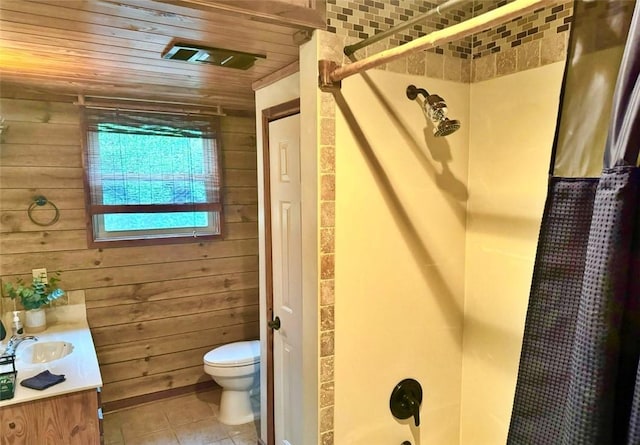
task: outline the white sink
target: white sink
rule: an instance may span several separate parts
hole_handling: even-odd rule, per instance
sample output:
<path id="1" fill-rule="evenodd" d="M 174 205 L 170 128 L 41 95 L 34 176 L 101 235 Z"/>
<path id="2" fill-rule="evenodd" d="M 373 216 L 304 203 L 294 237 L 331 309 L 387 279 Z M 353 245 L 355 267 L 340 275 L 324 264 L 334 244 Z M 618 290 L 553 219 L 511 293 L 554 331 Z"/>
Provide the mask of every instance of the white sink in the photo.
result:
<path id="1" fill-rule="evenodd" d="M 29 345 L 22 345 L 19 357 L 24 362 L 32 364 L 45 363 L 60 359 L 70 354 L 73 350 L 73 344 L 65 341 L 48 341 L 46 342 L 36 342 Z"/>

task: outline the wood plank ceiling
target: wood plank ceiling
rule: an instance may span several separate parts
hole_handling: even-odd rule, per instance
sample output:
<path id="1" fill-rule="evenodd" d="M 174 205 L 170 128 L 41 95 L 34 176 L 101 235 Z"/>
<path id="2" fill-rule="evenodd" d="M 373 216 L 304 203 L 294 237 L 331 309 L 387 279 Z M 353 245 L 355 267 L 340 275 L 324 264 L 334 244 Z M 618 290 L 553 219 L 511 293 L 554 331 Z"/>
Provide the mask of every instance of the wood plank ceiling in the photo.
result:
<path id="1" fill-rule="evenodd" d="M 0 5 L 0 86 L 4 97 L 81 94 L 90 97 L 123 98 L 222 107 L 222 111 L 232 114 L 251 114 L 254 108 L 253 83 L 298 61 L 298 45 L 306 33 L 325 24 L 325 0 L 1 0 Z M 209 65 L 162 59 L 161 55 L 174 40 L 213 47 L 265 55 L 266 59 L 258 59 L 253 67 L 245 71 Z"/>

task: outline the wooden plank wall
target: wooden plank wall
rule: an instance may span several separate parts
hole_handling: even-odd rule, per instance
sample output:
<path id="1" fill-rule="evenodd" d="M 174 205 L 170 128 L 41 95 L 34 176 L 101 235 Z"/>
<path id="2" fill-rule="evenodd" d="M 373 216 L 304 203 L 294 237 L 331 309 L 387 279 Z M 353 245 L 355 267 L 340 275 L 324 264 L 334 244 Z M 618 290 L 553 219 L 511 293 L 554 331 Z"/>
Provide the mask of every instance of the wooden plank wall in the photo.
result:
<path id="1" fill-rule="evenodd" d="M 208 381 L 210 377 L 203 373 L 202 357 L 207 351 L 218 345 L 234 341 L 258 338 L 258 262 L 255 122 L 253 118 L 222 117 L 223 161 L 225 183 L 224 204 L 226 236 L 224 240 L 159 246 L 88 249 L 86 240 L 79 121 L 78 110 L 70 103 L 0 98 L 0 112 L 7 127 L 1 136 L 0 159 L 0 278 L 14 280 L 19 276 L 29 279 L 33 268 L 46 267 L 49 271 L 60 270 L 62 274 L 61 286 L 66 290 L 84 290 L 89 322 L 96 347 L 104 383 L 103 402 L 108 403 Z M 41 193 L 60 208 L 60 221 L 45 229 L 30 222 L 26 211 L 33 196 Z"/>

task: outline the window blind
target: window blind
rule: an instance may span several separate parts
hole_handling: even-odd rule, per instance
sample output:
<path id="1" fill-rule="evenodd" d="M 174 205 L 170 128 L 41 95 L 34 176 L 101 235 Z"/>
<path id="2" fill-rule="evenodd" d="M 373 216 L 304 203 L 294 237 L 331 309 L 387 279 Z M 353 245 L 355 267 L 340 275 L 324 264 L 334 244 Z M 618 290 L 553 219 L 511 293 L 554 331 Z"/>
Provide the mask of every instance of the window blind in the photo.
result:
<path id="1" fill-rule="evenodd" d="M 86 133 L 85 148 L 85 169 L 88 197 L 87 208 L 89 216 L 94 219 L 98 215 L 112 215 L 103 217 L 106 231 L 118 231 L 155 230 L 162 234 L 174 226 L 179 228 L 185 233 L 199 234 L 204 226 L 211 226 L 211 221 L 205 222 L 207 212 L 215 212 L 216 226 L 220 225 L 222 183 L 218 144 L 219 123 L 217 117 L 209 116 L 177 115 L 166 113 L 151 113 L 146 111 L 110 110 L 85 108 L 84 115 Z M 162 218 L 146 216 L 154 214 L 162 214 Z"/>

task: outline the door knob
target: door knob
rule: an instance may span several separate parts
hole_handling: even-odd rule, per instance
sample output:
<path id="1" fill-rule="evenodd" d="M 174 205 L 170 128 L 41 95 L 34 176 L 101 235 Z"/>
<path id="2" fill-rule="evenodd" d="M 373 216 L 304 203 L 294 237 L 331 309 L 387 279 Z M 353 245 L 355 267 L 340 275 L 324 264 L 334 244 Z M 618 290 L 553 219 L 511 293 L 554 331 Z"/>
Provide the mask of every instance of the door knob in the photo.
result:
<path id="1" fill-rule="evenodd" d="M 273 320 L 268 322 L 268 327 L 274 330 L 279 330 L 281 326 L 280 318 L 277 316 Z"/>

